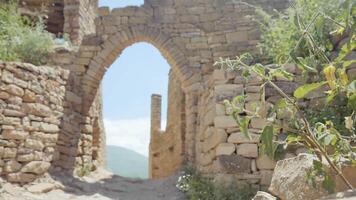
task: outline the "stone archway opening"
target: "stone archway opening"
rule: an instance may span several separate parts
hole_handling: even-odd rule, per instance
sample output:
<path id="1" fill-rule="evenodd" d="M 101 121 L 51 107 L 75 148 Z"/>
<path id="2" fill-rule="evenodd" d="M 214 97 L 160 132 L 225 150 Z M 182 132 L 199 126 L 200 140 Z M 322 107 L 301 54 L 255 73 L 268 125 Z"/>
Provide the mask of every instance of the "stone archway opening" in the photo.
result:
<path id="1" fill-rule="evenodd" d="M 107 71 L 102 82 L 103 115 L 106 138 L 106 164 L 107 168 L 116 174 L 124 177 L 149 179 L 149 158 L 150 128 L 150 98 L 152 94 L 160 94 L 163 100 L 162 111 L 162 123 L 159 124 L 159 131 L 166 129 L 167 109 L 168 78 L 170 67 L 168 63 L 156 48 L 148 43 L 139 42 L 127 47 L 114 62 Z M 100 147 L 97 139 L 100 134 L 97 127 L 98 124 L 94 124 L 93 153 L 93 160 L 98 159 L 96 152 Z"/>
<path id="2" fill-rule="evenodd" d="M 182 80 L 177 73 L 177 65 L 171 66 L 175 63 L 167 50 L 152 40 L 148 40 L 143 37 L 138 38 L 125 43 L 118 47 L 123 50 L 115 51 L 117 57 L 121 57 L 124 51 L 129 46 L 144 41 L 153 45 L 163 57 L 170 69 L 168 81 L 168 87 L 167 102 L 168 106 L 166 106 L 167 114 L 163 116 L 165 120 L 161 120 L 161 106 L 159 108 L 160 111 L 158 115 L 152 114 L 156 112 L 155 107 L 151 106 L 151 123 L 149 129 L 145 132 L 150 135 L 148 157 L 148 173 L 147 178 L 159 178 L 166 177 L 173 174 L 181 165 L 184 159 L 185 143 L 184 145 L 185 129 L 185 111 L 186 107 L 185 102 L 185 94 L 181 80 Z M 107 131 L 105 135 L 105 133 L 101 101 L 102 97 L 102 89 L 103 78 L 101 78 L 91 105 L 90 104 L 88 115 L 89 122 L 93 128 L 92 139 L 92 151 L 91 156 L 92 162 L 98 166 L 105 166 L 105 161 L 110 162 L 107 158 L 110 152 L 105 152 L 106 148 L 105 141 L 111 140 Z M 156 120 L 166 122 L 166 129 L 162 131 L 161 126 L 156 126 L 154 122 Z M 109 63 L 113 63 L 113 61 L 108 61 L 101 64 L 109 67 L 104 69 L 105 74 L 110 74 Z M 157 79 L 154 73 L 150 75 L 142 69 L 143 73 L 139 71 L 135 73 L 142 73 L 143 76 L 147 75 L 149 78 Z M 152 95 L 152 106 L 154 103 L 154 97 L 158 95 Z M 146 67 L 150 69 L 150 66 L 138 66 L 138 68 Z M 150 103 L 149 98 L 149 93 L 146 103 Z M 128 96 L 122 95 L 123 98 L 131 98 Z M 138 54 L 135 59 L 141 59 Z M 159 81 L 153 84 L 161 84 Z M 121 133 L 116 133 L 119 137 Z M 89 64 L 88 71 L 91 69 Z M 111 55 L 108 60 L 112 59 Z M 154 91 L 150 93 L 158 93 Z M 159 103 L 161 105 L 161 97 Z M 139 135 L 136 139 L 140 139 Z M 83 151 L 85 154 L 87 151 Z M 117 162 L 121 162 L 119 159 Z M 149 63 L 144 63 L 144 65 Z"/>

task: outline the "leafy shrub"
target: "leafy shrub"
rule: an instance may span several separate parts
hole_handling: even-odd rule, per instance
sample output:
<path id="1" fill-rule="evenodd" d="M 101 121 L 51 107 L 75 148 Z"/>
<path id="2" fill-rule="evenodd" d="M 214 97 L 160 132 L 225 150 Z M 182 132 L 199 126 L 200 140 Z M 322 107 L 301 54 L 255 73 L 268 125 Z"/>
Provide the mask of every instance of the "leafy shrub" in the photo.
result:
<path id="1" fill-rule="evenodd" d="M 180 176 L 177 184 L 177 188 L 186 194 L 188 200 L 244 200 L 251 199 L 256 194 L 257 190 L 253 188 L 249 185 L 239 189 L 238 184 L 231 184 L 227 186 L 223 186 L 215 184 L 212 180 L 202 175 L 197 171 L 193 168 L 187 166 L 184 171 L 182 176 Z"/>
<path id="2" fill-rule="evenodd" d="M 82 177 L 89 175 L 93 168 L 93 166 L 90 162 L 89 164 L 85 164 L 78 169 L 77 170 L 76 172 L 77 176 Z"/>
<path id="3" fill-rule="evenodd" d="M 341 32 L 346 26 L 345 21 L 340 20 L 349 17 L 349 9 L 351 0 L 295 0 L 291 7 L 284 12 L 275 11 L 277 17 L 271 15 L 261 9 L 256 9 L 259 16 L 258 20 L 262 34 L 261 41 L 259 44 L 264 54 L 268 55 L 275 64 L 282 64 L 290 60 L 290 54 L 304 58 L 304 62 L 306 62 L 314 68 L 320 67 L 320 64 L 327 62 L 324 57 L 317 51 L 321 51 L 328 54 L 334 49 L 329 36 L 329 33 L 337 29 L 341 29 Z M 298 40 L 305 34 L 310 39 L 304 40 Z M 318 50 L 313 47 L 318 45 Z M 339 23 L 334 23 L 334 22 L 342 21 Z M 315 62 L 316 59 L 320 62 Z"/>
<path id="4" fill-rule="evenodd" d="M 52 34 L 51 34 L 45 30 L 45 26 L 42 20 L 40 18 L 36 23 L 32 23 L 26 18 L 21 16 L 16 3 L 9 3 L 1 6 L 0 9 L 0 60 L 7 61 L 20 61 L 27 62 L 39 65 L 40 64 L 44 64 L 47 56 L 53 48 L 54 42 Z"/>
<path id="5" fill-rule="evenodd" d="M 231 101 L 226 100 L 225 103 L 243 133 L 250 138 L 248 127 L 251 118 L 265 118 L 268 122 L 261 134 L 260 151 L 275 160 L 280 146 L 292 144 L 304 145 L 312 153 L 317 156 L 319 160 L 314 161 L 313 169 L 308 173 L 308 182 L 313 183 L 316 177 L 322 178 L 322 186 L 331 193 L 335 187 L 331 177 L 324 168 L 323 161 L 326 160 L 329 165 L 350 189 L 354 188 L 340 170 L 341 164 L 356 165 L 355 153 L 356 123 L 356 80 L 350 80 L 346 74 L 347 68 L 356 62 L 355 60 L 345 60 L 346 56 L 356 49 L 356 37 L 355 33 L 356 21 L 356 2 L 349 0 L 296 0 L 294 5 L 287 10 L 286 15 L 279 13 L 275 19 L 261 10 L 257 10 L 263 18 L 261 25 L 262 31 L 262 41 L 260 45 L 264 51 L 277 65 L 265 66 L 259 63 L 251 63 L 251 54 L 245 54 L 238 56 L 234 59 L 222 59 L 215 64 L 225 69 L 238 70 L 248 81 L 254 75 L 262 79 L 260 94 L 262 100 L 255 110 L 245 110 L 246 98 L 244 94 L 236 97 Z M 295 90 L 293 97 L 286 94 L 274 81 L 280 78 L 287 80 L 294 80 L 294 75 L 287 72 L 284 68 L 284 62 L 293 62 L 302 70 L 303 74 L 314 74 L 313 78 Z M 327 94 L 324 100 L 325 108 L 306 110 L 299 100 L 304 98 L 311 92 L 323 87 L 328 89 L 319 91 Z M 330 32 L 337 33 L 342 40 L 345 35 L 349 39 L 338 51 L 337 59 L 330 59 L 329 53 L 337 48 L 330 41 Z M 266 84 L 274 89 L 282 97 L 270 109 L 266 109 L 265 94 L 265 88 Z M 288 122 L 283 123 L 276 117 L 281 113 L 288 113 Z M 289 135 L 285 141 L 276 141 L 276 136 L 281 133 Z"/>

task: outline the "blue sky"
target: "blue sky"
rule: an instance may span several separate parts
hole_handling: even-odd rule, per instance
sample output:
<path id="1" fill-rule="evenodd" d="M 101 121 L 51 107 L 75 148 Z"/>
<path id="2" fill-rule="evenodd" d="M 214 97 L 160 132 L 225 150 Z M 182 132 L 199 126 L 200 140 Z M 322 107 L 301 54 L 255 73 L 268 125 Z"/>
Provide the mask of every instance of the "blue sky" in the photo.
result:
<path id="1" fill-rule="evenodd" d="M 121 146 L 134 150 L 144 155 L 148 155 L 148 149 L 150 129 L 150 99 L 152 94 L 161 94 L 163 99 L 162 116 L 163 123 L 165 124 L 167 104 L 167 93 L 169 66 L 167 62 L 157 49 L 150 44 L 141 42 L 128 47 L 124 51 L 116 60 L 104 76 L 103 85 L 103 94 L 104 120 L 107 137 L 107 144 Z M 143 0 L 99 0 L 100 6 L 108 6 L 112 8 L 143 4 Z"/>

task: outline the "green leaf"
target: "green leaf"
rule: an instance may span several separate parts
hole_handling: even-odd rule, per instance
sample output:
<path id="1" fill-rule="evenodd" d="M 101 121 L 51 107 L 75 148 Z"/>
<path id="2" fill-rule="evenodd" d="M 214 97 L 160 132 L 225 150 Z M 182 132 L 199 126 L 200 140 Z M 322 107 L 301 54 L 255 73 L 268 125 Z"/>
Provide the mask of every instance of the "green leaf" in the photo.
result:
<path id="1" fill-rule="evenodd" d="M 332 176 L 327 175 L 326 174 L 322 183 L 322 187 L 330 193 L 328 194 L 331 194 L 335 192 L 335 184 L 332 178 L 330 177 Z"/>
<path id="2" fill-rule="evenodd" d="M 243 70 L 242 74 L 241 75 L 247 80 L 251 78 L 251 75 L 250 70 Z"/>
<path id="3" fill-rule="evenodd" d="M 299 59 L 293 51 L 292 53 L 291 51 L 290 56 L 297 65 L 298 66 L 304 70 L 310 72 L 316 73 L 319 72 L 315 69 L 303 63 L 300 59 L 300 57 Z"/>
<path id="4" fill-rule="evenodd" d="M 296 143 L 300 143 L 304 141 L 302 137 L 297 135 L 288 135 L 287 140 L 288 143 L 291 144 Z"/>
<path id="5" fill-rule="evenodd" d="M 252 66 L 252 71 L 258 74 L 259 76 L 264 77 L 265 77 L 266 74 L 264 66 L 261 64 L 254 64 L 256 65 Z"/>
<path id="6" fill-rule="evenodd" d="M 345 45 L 341 48 L 341 52 L 340 50 L 338 57 L 335 60 L 335 62 L 342 62 L 347 55 L 355 49 L 356 49 L 356 42 L 352 41 L 354 42 L 349 41 L 351 42 L 349 43 L 343 44 Z"/>
<path id="7" fill-rule="evenodd" d="M 342 65 L 343 65 L 344 68 L 347 68 L 353 64 L 356 63 L 356 60 L 350 60 L 348 61 L 344 61 Z"/>
<path id="8" fill-rule="evenodd" d="M 348 102 L 347 107 L 354 110 L 355 112 L 356 110 L 356 94 L 351 95 L 348 99 Z"/>
<path id="9" fill-rule="evenodd" d="M 324 138 L 324 144 L 327 146 L 331 144 L 333 144 L 333 145 L 337 142 L 337 138 L 336 136 L 331 134 L 327 134 Z"/>
<path id="10" fill-rule="evenodd" d="M 317 175 L 321 175 L 324 174 L 324 171 L 322 162 L 318 160 L 313 160 L 313 168 L 315 171 Z"/>
<path id="11" fill-rule="evenodd" d="M 356 80 L 354 80 L 348 85 L 347 89 L 348 93 L 352 94 L 356 93 Z"/>
<path id="12" fill-rule="evenodd" d="M 326 82 L 322 82 L 316 83 L 306 84 L 298 88 L 297 89 L 294 93 L 294 96 L 299 99 L 304 98 L 306 95 L 314 90 L 315 90 L 326 84 L 328 82 L 324 81 Z"/>
<path id="13" fill-rule="evenodd" d="M 245 116 L 241 117 L 237 117 L 237 121 L 240 129 L 245 136 L 246 137 L 250 139 L 250 140 L 252 139 L 250 134 L 249 133 L 248 126 L 250 122 L 250 118 L 249 118 Z"/>
<path id="14" fill-rule="evenodd" d="M 265 126 L 261 135 L 261 143 L 262 141 L 261 148 L 262 152 L 264 153 L 272 159 L 275 159 L 275 153 L 278 147 L 278 144 L 275 143 L 273 139 L 274 139 L 274 130 L 273 126 Z"/>
<path id="15" fill-rule="evenodd" d="M 294 76 L 294 75 L 280 68 L 276 69 L 272 69 L 270 70 L 270 74 L 274 77 L 278 77 L 287 79 L 288 80 L 293 80 Z"/>
<path id="16" fill-rule="evenodd" d="M 326 101 L 328 103 L 330 103 L 334 100 L 338 93 L 337 92 L 333 90 L 334 91 L 330 91 L 332 92 L 327 96 Z"/>

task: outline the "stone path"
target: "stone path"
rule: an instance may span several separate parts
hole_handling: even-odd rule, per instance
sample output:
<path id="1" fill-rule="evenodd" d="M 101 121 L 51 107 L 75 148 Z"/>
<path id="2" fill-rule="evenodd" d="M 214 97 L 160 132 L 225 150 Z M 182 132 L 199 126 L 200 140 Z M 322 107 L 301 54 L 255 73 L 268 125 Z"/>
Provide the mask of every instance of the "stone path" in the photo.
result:
<path id="1" fill-rule="evenodd" d="M 41 180 L 34 184 L 21 187 L 7 183 L 3 185 L 0 195 L 0 199 L 9 200 L 89 200 L 107 200 L 111 199 L 120 200 L 185 200 L 184 195 L 177 190 L 175 186 L 177 178 L 177 175 L 163 180 L 149 180 L 129 179 L 107 173 L 100 172 L 84 178 L 80 180 L 72 178 L 63 178 L 66 174 L 57 174 L 50 182 L 48 178 L 45 181 Z M 59 182 L 55 177 L 61 177 Z"/>

